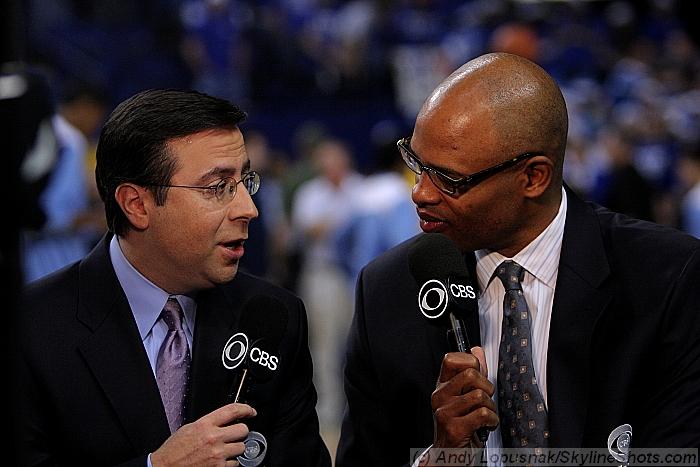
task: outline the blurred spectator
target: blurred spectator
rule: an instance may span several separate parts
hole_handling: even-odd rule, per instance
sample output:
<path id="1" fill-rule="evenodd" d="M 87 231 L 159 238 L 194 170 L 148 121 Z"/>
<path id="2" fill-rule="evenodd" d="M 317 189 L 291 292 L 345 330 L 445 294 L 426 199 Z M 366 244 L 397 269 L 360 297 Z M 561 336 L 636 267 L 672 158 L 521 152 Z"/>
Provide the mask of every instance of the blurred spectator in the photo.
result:
<path id="1" fill-rule="evenodd" d="M 539 62 L 539 39 L 534 29 L 526 24 L 516 23 L 506 23 L 496 28 L 491 38 L 490 45 L 490 51 L 495 52 L 505 52 L 525 57 L 532 61 Z"/>
<path id="2" fill-rule="evenodd" d="M 411 184 L 406 181 L 414 178 L 413 173 L 408 179 L 406 175 L 407 169 L 398 152 L 395 142 L 402 136 L 391 122 L 380 122 L 375 128 L 371 140 L 374 151 L 374 172 L 365 178 L 355 197 L 355 209 L 352 215 L 337 233 L 336 240 L 337 255 L 350 278 L 350 288 L 354 287 L 360 271 L 369 261 L 383 252 L 420 232 L 418 216 L 411 198 Z"/>
<path id="3" fill-rule="evenodd" d="M 277 283 L 282 283 L 284 272 L 279 263 L 284 261 L 289 241 L 289 223 L 284 212 L 282 187 L 277 175 L 274 170 L 274 158 L 265 135 L 254 130 L 246 131 L 245 141 L 247 153 L 251 163 L 251 168 L 260 174 L 262 181 L 254 200 L 260 214 L 249 226 L 250 233 L 246 245 L 247 254 L 242 260 L 241 266 L 250 273 L 273 280 Z"/>
<path id="4" fill-rule="evenodd" d="M 679 174 L 687 191 L 684 196 L 681 203 L 681 226 L 685 231 L 700 239 L 700 152 L 697 148 L 684 154 L 679 165 Z"/>
<path id="5" fill-rule="evenodd" d="M 55 138 L 53 145 L 56 155 L 56 162 L 38 202 L 46 219 L 41 227 L 24 230 L 22 234 L 22 262 L 25 281 L 29 282 L 37 279 L 79 259 L 86 254 L 105 229 L 101 206 L 91 203 L 90 191 L 95 191 L 94 175 L 87 171 L 87 161 L 90 145 L 88 137 L 93 136 L 102 121 L 106 106 L 101 94 L 86 87 L 75 87 L 66 93 L 59 107 L 59 112 L 51 117 L 51 125 Z"/>
<path id="6" fill-rule="evenodd" d="M 74 81 L 66 85 L 59 107 L 58 118 L 66 124 L 75 128 L 80 133 L 76 135 L 80 146 L 84 145 L 82 158 L 84 166 L 83 172 L 87 189 L 88 205 L 83 211 L 76 216 L 73 224 L 75 228 L 81 230 L 89 244 L 95 243 L 107 229 L 104 217 L 103 204 L 99 196 L 95 181 L 95 155 L 97 138 L 109 105 L 107 94 L 101 88 L 78 81 Z"/>
<path id="7" fill-rule="evenodd" d="M 351 154 L 345 144 L 335 139 L 326 139 L 319 143 L 311 156 L 319 175 L 301 185 L 296 193 L 292 208 L 292 223 L 301 245 L 302 260 L 298 292 L 304 300 L 308 311 L 310 332 L 310 347 L 315 367 L 316 386 L 319 392 L 318 412 L 322 427 L 333 427 L 338 425 L 344 404 L 341 373 L 341 356 L 344 349 L 344 343 L 352 312 L 351 290 L 348 286 L 347 277 L 340 267 L 333 243 L 337 229 L 347 221 L 354 210 L 355 201 L 362 189 L 362 178 L 353 171 Z"/>

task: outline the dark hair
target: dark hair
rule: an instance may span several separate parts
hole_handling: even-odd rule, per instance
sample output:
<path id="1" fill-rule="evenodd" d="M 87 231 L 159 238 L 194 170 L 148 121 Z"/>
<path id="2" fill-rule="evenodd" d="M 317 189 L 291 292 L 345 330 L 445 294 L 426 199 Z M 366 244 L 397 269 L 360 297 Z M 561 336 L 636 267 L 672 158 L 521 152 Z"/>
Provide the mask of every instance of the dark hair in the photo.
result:
<path id="1" fill-rule="evenodd" d="M 139 93 L 119 104 L 106 121 L 99 138 L 96 154 L 96 181 L 99 193 L 104 203 L 108 229 L 121 236 L 131 227 L 115 198 L 116 189 L 121 183 L 130 182 L 141 185 L 167 185 L 177 168 L 177 162 L 168 151 L 168 144 L 171 140 L 194 134 L 208 129 L 223 128 L 233 129 L 246 118 L 246 114 L 230 102 L 194 91 L 193 90 L 150 90 Z M 152 187 L 158 205 L 164 204 L 168 188 Z"/>

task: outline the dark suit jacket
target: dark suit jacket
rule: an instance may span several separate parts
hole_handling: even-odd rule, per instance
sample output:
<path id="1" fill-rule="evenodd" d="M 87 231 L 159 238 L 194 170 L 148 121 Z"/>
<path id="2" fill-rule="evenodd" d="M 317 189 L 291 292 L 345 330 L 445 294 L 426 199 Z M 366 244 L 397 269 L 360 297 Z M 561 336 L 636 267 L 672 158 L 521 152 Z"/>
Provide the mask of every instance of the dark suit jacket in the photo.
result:
<path id="1" fill-rule="evenodd" d="M 584 202 L 569 192 L 567 216 L 551 320 L 547 367 L 548 413 L 550 421 L 550 447 L 607 447 L 607 437 L 614 428 L 626 423 L 632 425 L 632 447 L 697 447 L 700 443 L 700 241 L 676 231 L 646 222 L 637 221 Z M 348 405 L 337 456 L 337 466 L 397 466 L 409 461 L 409 448 L 425 448 L 433 442 L 433 424 L 430 397 L 435 387 L 443 355 L 448 351 L 446 328 L 428 324 L 417 309 L 417 287 L 408 270 L 407 252 L 413 240 L 408 241 L 368 264 L 358 281 L 356 311 L 349 338 L 345 382 Z"/>
<path id="2" fill-rule="evenodd" d="M 158 448 L 170 435 L 158 388 L 129 305 L 110 262 L 106 236 L 85 259 L 28 287 L 19 311 L 18 335 L 19 339 L 17 414 L 20 453 L 24 465 L 109 465 L 122 464 L 145 467 L 147 454 Z M 227 397 L 236 371 L 225 370 L 222 364 L 222 350 L 229 337 L 236 332 L 242 304 L 257 294 L 273 296 L 284 305 L 288 313 L 288 325 L 279 349 L 280 362 L 276 375 L 268 382 L 251 386 L 248 401 L 259 413 L 248 425 L 265 436 L 269 444 L 265 466 L 330 466 L 330 456 L 320 437 L 315 407 L 316 394 L 312 381 L 312 365 L 307 343 L 307 323 L 303 303 L 292 294 L 241 271 L 231 283 L 198 294 L 186 422 L 190 422 L 230 402 Z"/>

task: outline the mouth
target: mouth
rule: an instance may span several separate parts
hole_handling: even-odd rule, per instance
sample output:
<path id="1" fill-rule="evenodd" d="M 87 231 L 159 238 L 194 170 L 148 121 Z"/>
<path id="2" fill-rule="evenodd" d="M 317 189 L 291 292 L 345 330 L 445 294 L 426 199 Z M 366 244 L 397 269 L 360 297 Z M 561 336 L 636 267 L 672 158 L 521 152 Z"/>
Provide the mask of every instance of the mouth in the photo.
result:
<path id="1" fill-rule="evenodd" d="M 234 240 L 224 242 L 220 242 L 218 245 L 224 250 L 225 257 L 232 261 L 238 261 L 243 255 L 245 250 L 244 249 L 245 238 Z"/>
<path id="2" fill-rule="evenodd" d="M 418 210 L 418 215 L 420 219 L 420 226 L 423 231 L 427 233 L 440 232 L 444 231 L 448 227 L 448 223 L 444 220 L 434 216 L 424 211 Z"/>

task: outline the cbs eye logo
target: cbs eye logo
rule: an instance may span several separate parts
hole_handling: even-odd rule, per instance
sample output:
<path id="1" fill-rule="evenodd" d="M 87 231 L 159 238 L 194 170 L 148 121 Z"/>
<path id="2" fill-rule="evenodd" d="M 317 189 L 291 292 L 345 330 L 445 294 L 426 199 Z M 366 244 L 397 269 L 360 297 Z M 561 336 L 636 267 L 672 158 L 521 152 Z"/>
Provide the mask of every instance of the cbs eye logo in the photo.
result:
<path id="1" fill-rule="evenodd" d="M 456 305 L 460 307 L 468 306 L 468 301 L 477 299 L 476 291 L 472 285 L 465 285 L 450 277 L 446 284 L 436 279 L 431 279 L 425 282 L 421 288 L 418 295 L 418 303 L 420 311 L 427 318 L 434 319 L 441 317 L 445 311 L 450 300 Z"/>
<path id="2" fill-rule="evenodd" d="M 225 368 L 230 369 L 236 369 L 245 359 L 249 343 L 247 336 L 243 333 L 237 333 L 230 338 L 225 345 L 222 354 L 222 362 Z"/>
<path id="3" fill-rule="evenodd" d="M 427 318 L 432 319 L 439 318 L 446 310 L 448 302 L 448 291 L 445 285 L 441 282 L 435 279 L 432 279 L 425 282 L 421 288 L 418 295 L 418 303 L 421 313 Z"/>
<path id="4" fill-rule="evenodd" d="M 278 368 L 279 360 L 277 356 L 272 355 L 266 351 L 256 347 L 250 348 L 248 336 L 240 332 L 235 334 L 228 340 L 223 349 L 222 356 L 222 362 L 225 368 L 230 369 L 234 369 L 241 365 L 248 357 L 255 363 L 273 371 Z"/>

